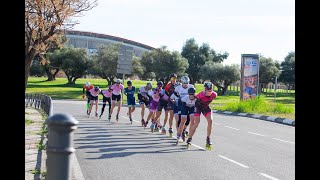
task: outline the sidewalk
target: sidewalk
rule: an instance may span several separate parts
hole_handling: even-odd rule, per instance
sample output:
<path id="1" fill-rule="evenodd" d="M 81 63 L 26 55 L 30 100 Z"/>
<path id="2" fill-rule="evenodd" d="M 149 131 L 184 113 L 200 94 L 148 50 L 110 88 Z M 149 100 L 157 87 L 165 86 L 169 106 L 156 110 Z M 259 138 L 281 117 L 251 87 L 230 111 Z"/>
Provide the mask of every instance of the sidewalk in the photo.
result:
<path id="1" fill-rule="evenodd" d="M 46 152 L 45 150 L 41 150 L 46 142 L 46 139 L 43 132 L 42 133 L 43 124 L 44 120 L 42 114 L 37 110 L 33 108 L 29 107 L 25 108 L 25 180 L 41 180 L 45 179 L 44 176 L 46 172 Z"/>

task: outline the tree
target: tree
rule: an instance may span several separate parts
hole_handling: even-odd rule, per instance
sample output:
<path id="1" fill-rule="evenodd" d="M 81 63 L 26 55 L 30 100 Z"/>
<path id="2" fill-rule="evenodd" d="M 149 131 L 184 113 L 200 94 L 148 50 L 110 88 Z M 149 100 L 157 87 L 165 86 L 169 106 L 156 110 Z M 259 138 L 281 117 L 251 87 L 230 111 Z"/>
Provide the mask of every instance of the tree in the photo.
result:
<path id="1" fill-rule="evenodd" d="M 200 70 L 201 66 L 203 66 L 207 61 L 218 62 L 222 63 L 221 62 L 228 57 L 228 53 L 226 52 L 222 53 L 216 53 L 216 51 L 212 49 L 210 49 L 210 46 L 206 43 L 204 43 L 199 47 L 194 38 L 192 38 L 187 40 L 182 49 L 181 55 L 188 60 L 189 66 L 187 70 L 186 71 L 189 75 L 191 82 L 192 83 L 193 83 L 200 80 L 200 74 L 201 76 Z"/>
<path id="2" fill-rule="evenodd" d="M 145 77 L 146 75 L 146 80 L 151 81 L 157 78 L 156 77 L 156 76 L 154 72 L 150 72 L 146 73 Z"/>
<path id="3" fill-rule="evenodd" d="M 34 76 L 41 77 L 45 75 L 45 73 L 44 69 L 41 64 L 40 62 L 40 58 L 39 56 L 35 56 L 35 57 L 30 68 L 30 76 Z"/>
<path id="4" fill-rule="evenodd" d="M 50 52 L 47 54 L 47 58 L 46 62 L 43 66 L 45 70 L 48 77 L 47 81 L 51 81 L 55 80 L 56 73 L 57 74 L 60 70 L 62 65 L 65 57 L 65 51 L 67 51 L 66 47 L 60 50 L 58 49 L 52 52 Z M 53 71 L 55 72 L 52 72 Z"/>
<path id="5" fill-rule="evenodd" d="M 261 55 L 260 56 L 259 60 L 260 58 L 259 76 L 259 82 L 262 83 L 266 83 L 273 82 L 272 79 L 274 76 L 279 77 L 280 73 L 280 71 L 277 66 L 275 61 L 271 58 L 266 58 Z"/>
<path id="6" fill-rule="evenodd" d="M 280 81 L 288 85 L 294 85 L 295 83 L 295 52 L 293 51 L 294 52 L 289 52 L 287 56 L 285 58 L 283 62 L 281 62 L 281 74 L 279 78 L 279 82 Z"/>
<path id="7" fill-rule="evenodd" d="M 141 63 L 144 67 L 145 71 L 143 72 L 147 73 L 143 76 L 149 78 L 151 78 L 146 75 L 151 75 L 151 74 L 147 72 L 154 72 L 156 80 L 157 79 L 163 79 L 167 78 L 170 74 L 175 73 L 178 75 L 182 74 L 185 72 L 189 65 L 187 59 L 182 57 L 180 53 L 176 51 L 170 52 L 172 51 L 167 50 L 165 46 L 160 47 L 162 48 L 156 49 L 146 53 L 142 56 Z"/>
<path id="8" fill-rule="evenodd" d="M 118 54 L 119 44 L 112 44 L 110 45 L 103 45 L 99 46 L 97 50 L 97 54 L 93 55 L 94 64 L 93 68 L 95 73 L 100 77 L 107 80 L 108 84 L 109 85 L 113 84 L 114 80 L 117 76 L 117 72 Z"/>
<path id="9" fill-rule="evenodd" d="M 135 75 L 139 77 L 143 77 L 142 76 L 144 73 L 144 69 L 141 64 L 141 62 L 139 58 L 135 56 L 133 56 L 132 61 L 132 74 L 131 72 L 130 76 L 135 76 Z"/>
<path id="10" fill-rule="evenodd" d="M 68 39 L 67 38 L 64 34 L 62 37 L 61 35 L 61 39 L 59 42 L 55 41 L 49 43 L 49 46 L 47 52 L 44 56 L 45 61 L 42 61 L 42 66 L 46 73 L 48 78 L 47 81 L 53 81 L 55 80 L 55 76 L 57 75 L 61 68 L 62 62 L 63 64 L 63 58 L 62 60 L 59 56 L 60 51 L 55 51 L 62 48 L 64 48 L 59 45 L 60 42 L 64 44 L 65 43 L 66 43 Z"/>
<path id="11" fill-rule="evenodd" d="M 201 73 L 200 77 L 204 80 L 210 80 L 214 85 L 218 87 L 218 94 L 225 95 L 229 86 L 240 79 L 240 69 L 239 65 L 235 64 L 229 65 L 225 65 L 225 66 L 221 63 L 219 63 L 211 61 L 207 61 L 200 69 Z"/>
<path id="12" fill-rule="evenodd" d="M 29 75 L 30 67 L 34 58 L 37 54 L 45 54 L 49 47 L 51 42 L 56 42 L 57 44 L 61 44 L 60 40 L 63 33 L 62 29 L 65 28 L 72 27 L 77 23 L 71 20 L 71 18 L 76 16 L 80 16 L 97 5 L 96 0 L 67 0 L 63 1 L 59 0 L 26 0 L 25 3 L 25 88 L 26 90 Z M 46 60 L 42 58 L 42 63 L 44 64 Z"/>
<path id="13" fill-rule="evenodd" d="M 77 79 L 80 78 L 86 74 L 88 69 L 93 66 L 93 62 L 92 61 L 88 56 L 85 49 L 81 48 L 65 48 L 61 50 L 60 55 L 61 58 L 64 59 L 61 68 L 65 73 L 67 77 L 68 81 L 68 84 L 70 84 L 74 85 Z"/>

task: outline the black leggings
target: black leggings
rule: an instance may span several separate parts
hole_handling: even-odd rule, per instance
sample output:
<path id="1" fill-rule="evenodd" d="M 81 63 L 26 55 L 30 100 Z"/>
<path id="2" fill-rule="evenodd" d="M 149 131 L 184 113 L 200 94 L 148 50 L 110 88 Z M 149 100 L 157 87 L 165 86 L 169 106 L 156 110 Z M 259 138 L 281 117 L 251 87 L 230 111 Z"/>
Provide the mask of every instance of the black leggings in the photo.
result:
<path id="1" fill-rule="evenodd" d="M 187 115 L 187 119 L 185 123 L 185 126 L 188 126 L 190 122 L 190 117 L 191 116 Z M 178 128 L 181 121 L 181 114 L 177 115 L 179 116 L 178 119 Z"/>
<path id="2" fill-rule="evenodd" d="M 90 98 L 91 100 L 90 95 L 91 97 L 90 91 L 86 91 L 86 93 L 87 103 L 90 104 Z"/>
<path id="3" fill-rule="evenodd" d="M 103 113 L 106 105 L 107 100 L 108 101 L 109 107 L 109 113 L 110 115 L 111 107 L 111 98 L 107 98 L 103 96 L 103 106 L 102 107 L 100 116 L 102 116 Z"/>

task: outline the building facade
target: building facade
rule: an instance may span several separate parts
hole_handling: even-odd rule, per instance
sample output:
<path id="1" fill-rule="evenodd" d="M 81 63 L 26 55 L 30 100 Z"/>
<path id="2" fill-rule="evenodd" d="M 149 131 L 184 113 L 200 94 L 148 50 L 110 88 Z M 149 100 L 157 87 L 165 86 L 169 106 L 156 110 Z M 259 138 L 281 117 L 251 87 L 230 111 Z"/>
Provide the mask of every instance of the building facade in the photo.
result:
<path id="1" fill-rule="evenodd" d="M 117 44 L 119 43 L 125 46 L 128 46 L 133 48 L 133 55 L 137 57 L 141 57 L 144 52 L 148 52 L 156 48 L 141 43 L 126 39 L 114 36 L 109 35 L 90 32 L 80 31 L 71 30 L 67 30 L 66 29 L 65 34 L 68 39 L 68 44 L 69 44 L 76 48 L 84 48 L 86 49 L 88 54 L 93 54 L 97 52 L 97 48 L 100 45 L 105 44 L 103 45 Z"/>

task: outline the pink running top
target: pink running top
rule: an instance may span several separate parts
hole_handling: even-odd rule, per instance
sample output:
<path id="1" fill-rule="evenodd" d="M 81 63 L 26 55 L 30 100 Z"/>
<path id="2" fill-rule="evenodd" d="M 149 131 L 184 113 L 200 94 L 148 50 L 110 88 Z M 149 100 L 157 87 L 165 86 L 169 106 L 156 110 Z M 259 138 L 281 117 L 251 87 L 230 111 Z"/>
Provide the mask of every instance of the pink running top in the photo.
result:
<path id="1" fill-rule="evenodd" d="M 122 84 L 116 85 L 118 84 L 115 84 L 111 86 L 111 89 L 113 89 L 112 94 L 116 95 L 120 95 L 121 94 L 121 90 L 125 88 L 124 87 Z"/>
<path id="2" fill-rule="evenodd" d="M 107 97 L 111 97 L 112 96 L 112 92 L 108 92 L 110 91 L 107 89 L 102 91 L 103 96 Z"/>
<path id="3" fill-rule="evenodd" d="M 95 88 L 89 90 L 89 91 L 92 96 L 97 97 L 101 91 L 100 89 L 97 91 L 96 91 L 93 89 Z"/>
<path id="4" fill-rule="evenodd" d="M 213 91 L 211 95 L 212 96 L 207 97 L 205 94 L 205 91 L 201 91 L 200 93 L 196 95 L 197 100 L 201 107 L 204 108 L 208 107 L 210 103 L 211 103 L 213 99 L 216 99 L 217 95 L 217 93 Z"/>

